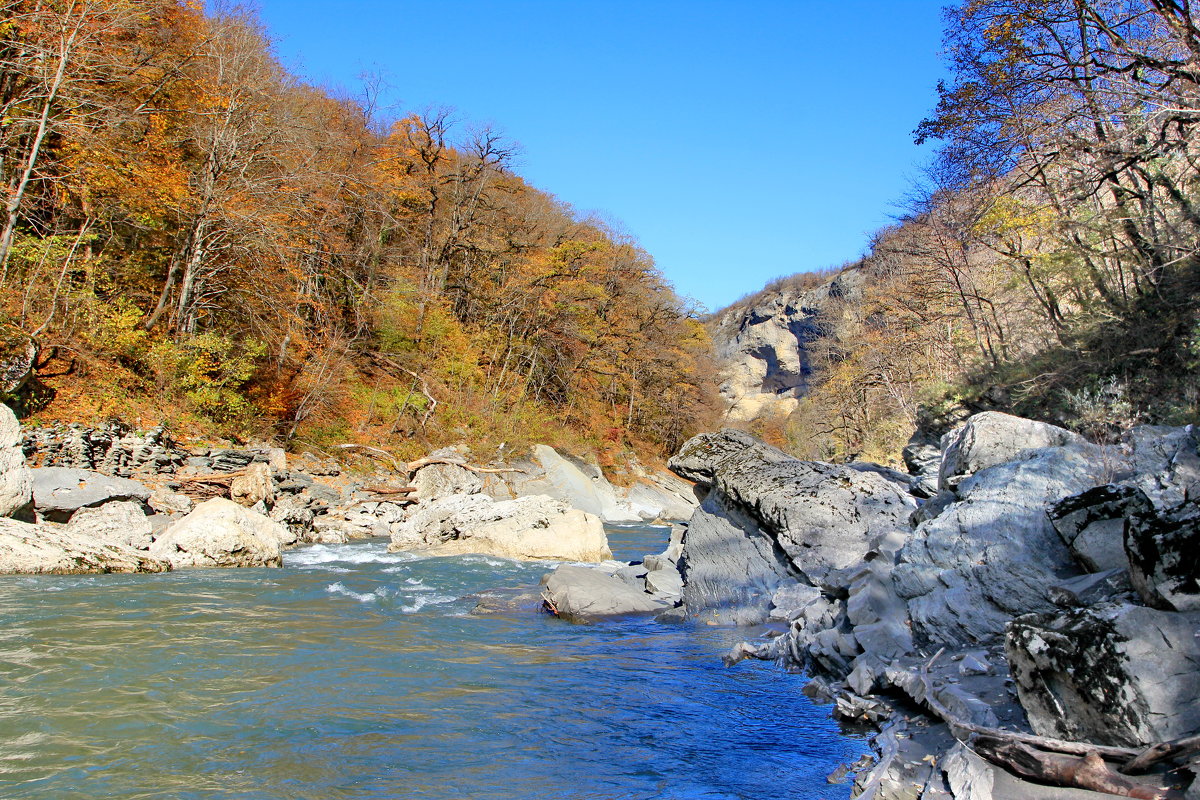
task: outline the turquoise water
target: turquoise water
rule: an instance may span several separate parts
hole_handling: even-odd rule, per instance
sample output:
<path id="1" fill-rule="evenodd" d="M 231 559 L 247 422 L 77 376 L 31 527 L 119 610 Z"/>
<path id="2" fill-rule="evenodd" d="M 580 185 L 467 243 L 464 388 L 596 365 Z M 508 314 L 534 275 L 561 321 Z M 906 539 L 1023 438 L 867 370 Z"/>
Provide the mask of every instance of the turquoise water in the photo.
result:
<path id="1" fill-rule="evenodd" d="M 192 570 L 163 575 L 0 577 L 0 798 L 245 798 L 317 800 L 348 798 L 669 798 L 845 798 L 849 788 L 826 785 L 826 773 L 863 752 L 862 742 L 841 736 L 827 712 L 801 696 L 802 680 L 763 663 L 723 668 L 719 658 L 744 632 L 630 619 L 575 626 L 537 612 L 528 601 L 489 616 L 469 613 L 493 589 L 533 588 L 548 567 L 479 556 L 444 558 L 386 553 L 383 541 L 293 550 L 280 570 Z M 628 528 L 612 531 L 619 558 L 662 549 L 664 529 Z"/>

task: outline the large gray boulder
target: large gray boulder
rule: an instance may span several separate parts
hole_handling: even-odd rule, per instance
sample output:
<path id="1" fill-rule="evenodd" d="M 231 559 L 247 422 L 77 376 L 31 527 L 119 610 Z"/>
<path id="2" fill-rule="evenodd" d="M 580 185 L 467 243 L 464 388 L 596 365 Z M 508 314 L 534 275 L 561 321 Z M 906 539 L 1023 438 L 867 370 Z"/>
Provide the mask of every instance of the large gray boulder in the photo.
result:
<path id="1" fill-rule="evenodd" d="M 169 562 L 173 568 L 191 567 L 282 567 L 281 541 L 294 540 L 294 534 L 267 517 L 223 498 L 214 498 L 198 505 L 196 509 L 166 529 L 150 547 L 150 555 Z"/>
<path id="2" fill-rule="evenodd" d="M 705 486 L 709 493 L 689 524 L 681 557 L 685 603 L 692 614 L 707 612 L 707 616 L 738 623 L 762 621 L 769 612 L 772 596 L 779 586 L 793 580 L 820 586 L 835 572 L 860 563 L 878 539 L 908 527 L 907 519 L 917 505 L 907 491 L 908 477 L 884 468 L 861 464 L 836 465 L 798 460 L 742 431 L 726 430 L 689 439 L 668 465 L 676 474 Z"/>
<path id="3" fill-rule="evenodd" d="M 93 573 L 160 572 L 170 570 L 170 564 L 141 551 L 103 540 L 81 535 L 67 528 L 48 523 L 34 525 L 0 517 L 0 574 L 70 574 Z"/>
<path id="4" fill-rule="evenodd" d="M 1125 517 L 1152 511 L 1150 501 L 1139 488 L 1107 484 L 1063 499 L 1051 505 L 1047 513 L 1055 529 L 1082 568 L 1093 573 L 1128 568 L 1124 542 Z"/>
<path id="5" fill-rule="evenodd" d="M 74 513 L 67 525 L 67 531 L 82 539 L 91 539 L 116 544 L 138 550 L 148 550 L 153 542 L 152 526 L 140 503 L 125 501 L 113 501 L 97 507 L 85 507 Z"/>
<path id="6" fill-rule="evenodd" d="M 525 560 L 554 560 L 596 562 L 611 559 L 611 553 L 600 519 L 552 498 L 538 495 L 498 502 L 483 494 L 451 496 L 416 507 L 404 521 L 392 527 L 390 550 L 432 549 L 443 554 L 478 553 Z"/>
<path id="7" fill-rule="evenodd" d="M 0 516 L 11 516 L 26 512 L 31 504 L 32 494 L 32 478 L 22 450 L 22 437 L 20 425 L 13 412 L 7 406 L 0 404 Z"/>
<path id="8" fill-rule="evenodd" d="M 1200 617 L 1123 604 L 1111 604 L 1064 613 L 1026 615 L 1013 620 L 1007 629 L 1006 648 L 1011 672 L 1031 726 L 1040 735 L 1107 745 L 1140 747 L 1200 732 L 1200 647 L 1195 636 Z"/>
<path id="9" fill-rule="evenodd" d="M 1193 503 L 1185 503 L 1174 508 L 1159 512 L 1152 509 L 1144 509 L 1130 517 L 1126 524 L 1124 541 L 1133 585 L 1146 603 L 1154 608 L 1177 611 L 1200 611 L 1200 507 Z"/>
<path id="10" fill-rule="evenodd" d="M 146 504 L 153 492 L 143 484 L 129 479 L 105 475 L 87 470 L 62 467 L 48 467 L 32 469 L 34 509 L 40 518 L 58 522 L 65 522 L 80 508 L 98 506 L 111 501 L 132 501 Z"/>
<path id="11" fill-rule="evenodd" d="M 1081 443 L 1085 441 L 1077 434 L 1049 424 L 1021 418 L 999 412 L 989 411 L 974 415 L 962 426 L 944 435 L 941 442 L 942 458 L 939 474 L 939 488 L 953 488 L 972 475 L 986 468 L 1016 460 L 1026 451 Z"/>
<path id="12" fill-rule="evenodd" d="M 546 608 L 560 617 L 577 621 L 619 615 L 660 612 L 670 607 L 672 603 L 654 597 L 617 576 L 598 569 L 572 565 L 561 565 L 542 579 L 542 596 Z"/>

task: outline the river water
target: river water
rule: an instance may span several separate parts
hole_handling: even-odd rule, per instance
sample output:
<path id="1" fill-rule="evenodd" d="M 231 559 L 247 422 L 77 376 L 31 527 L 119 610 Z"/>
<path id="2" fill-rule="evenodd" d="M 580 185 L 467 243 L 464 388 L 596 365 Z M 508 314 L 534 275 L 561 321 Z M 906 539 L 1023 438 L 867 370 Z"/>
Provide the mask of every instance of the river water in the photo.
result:
<path id="1" fill-rule="evenodd" d="M 722 667 L 720 655 L 746 635 L 743 631 L 632 618 L 577 626 L 521 606 L 486 615 L 469 613 L 493 589 L 534 587 L 549 567 L 478 556 L 446 557 L 386 553 L 383 540 L 291 551 L 283 569 L 190 570 L 158 575 L 0 577 L 0 799 L 115 798 L 326 800 L 377 798 L 627 800 L 638 798 L 846 798 L 848 787 L 828 785 L 824 777 L 839 763 L 857 758 L 865 744 L 840 734 L 825 708 L 813 706 L 801 693 L 803 680 L 764 663 Z M 667 531 L 647 526 L 611 530 L 616 557 L 628 559 L 663 549 Z"/>

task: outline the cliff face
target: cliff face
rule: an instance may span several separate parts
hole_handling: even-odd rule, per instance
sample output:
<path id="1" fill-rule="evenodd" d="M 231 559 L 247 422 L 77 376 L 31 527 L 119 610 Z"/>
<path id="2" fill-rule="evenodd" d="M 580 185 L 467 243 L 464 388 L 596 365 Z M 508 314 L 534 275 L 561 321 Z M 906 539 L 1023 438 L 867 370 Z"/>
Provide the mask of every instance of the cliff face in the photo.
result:
<path id="1" fill-rule="evenodd" d="M 812 344 L 828 334 L 831 308 L 840 301 L 853 298 L 859 293 L 862 282 L 861 270 L 851 268 L 814 287 L 788 286 L 762 292 L 716 313 L 711 323 L 712 338 L 723 369 L 721 391 L 729 406 L 728 419 L 735 421 L 748 421 L 755 418 L 789 413 L 808 389 L 814 367 L 811 356 Z"/>

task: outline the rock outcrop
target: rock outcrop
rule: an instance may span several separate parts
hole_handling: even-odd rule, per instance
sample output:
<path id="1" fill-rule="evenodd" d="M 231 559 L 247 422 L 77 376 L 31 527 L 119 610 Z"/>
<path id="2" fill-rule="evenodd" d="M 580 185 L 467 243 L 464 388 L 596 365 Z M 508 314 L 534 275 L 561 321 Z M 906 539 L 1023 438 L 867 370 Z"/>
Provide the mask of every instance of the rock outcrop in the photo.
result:
<path id="1" fill-rule="evenodd" d="M 149 550 L 153 541 L 152 523 L 140 503 L 125 501 L 112 501 L 96 507 L 81 508 L 73 514 L 65 529 L 73 535 L 81 539 L 88 539 L 116 544 L 136 550 Z"/>
<path id="2" fill-rule="evenodd" d="M 547 496 L 532 496 L 497 502 L 484 494 L 467 495 L 453 495 L 416 507 L 407 518 L 393 529 L 389 551 L 431 548 L 442 554 L 481 553 L 517 559 L 580 561 L 601 561 L 612 558 L 600 519 Z"/>
<path id="3" fill-rule="evenodd" d="M 779 291 L 765 292 L 748 301 L 735 304 L 717 314 L 710 325 L 711 334 L 722 369 L 721 393 L 730 405 L 729 418 L 737 422 L 791 412 L 807 390 L 812 373 L 810 350 L 813 343 L 826 334 L 825 312 L 836 302 L 859 291 L 863 279 L 857 269 L 848 269 L 812 289 L 785 287 Z"/>
<path id="4" fill-rule="evenodd" d="M 193 567 L 282 567 L 281 541 L 295 539 L 287 530 L 269 518 L 222 498 L 214 498 L 198 505 L 196 509 L 166 529 L 150 546 L 150 555 L 170 563 L 173 568 Z"/>
<path id="5" fill-rule="evenodd" d="M 774 592 L 783 583 L 798 581 L 816 586 L 839 582 L 838 571 L 861 563 L 876 541 L 903 527 L 917 504 L 908 493 L 908 477 L 873 465 L 835 465 L 797 460 L 741 431 L 727 430 L 690 439 L 670 462 L 672 471 L 707 488 L 705 499 L 689 524 L 681 561 L 685 582 L 684 597 L 689 613 L 729 622 L 747 623 L 766 619 Z"/>

